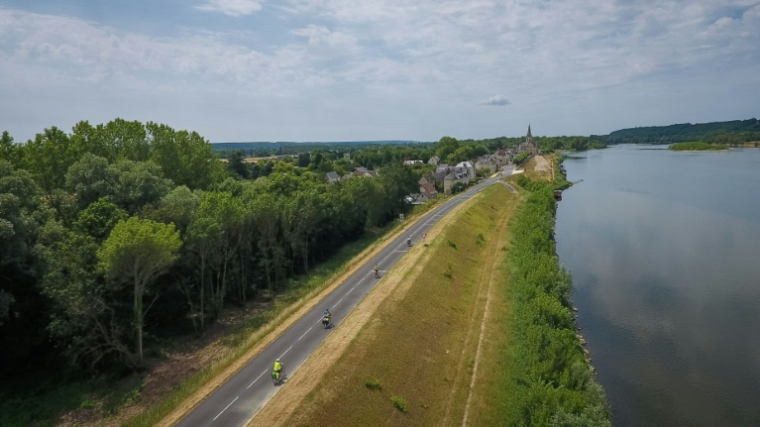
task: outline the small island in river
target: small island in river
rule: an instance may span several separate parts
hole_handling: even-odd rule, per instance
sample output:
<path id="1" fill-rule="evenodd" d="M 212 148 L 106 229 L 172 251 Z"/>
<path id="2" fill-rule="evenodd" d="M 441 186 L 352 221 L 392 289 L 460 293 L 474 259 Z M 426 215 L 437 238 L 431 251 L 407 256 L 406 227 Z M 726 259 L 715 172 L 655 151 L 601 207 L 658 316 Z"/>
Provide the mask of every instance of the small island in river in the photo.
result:
<path id="1" fill-rule="evenodd" d="M 707 151 L 726 150 L 727 146 L 723 144 L 712 144 L 704 142 L 683 142 L 681 143 L 676 143 L 669 146 L 668 149 L 676 151 Z"/>

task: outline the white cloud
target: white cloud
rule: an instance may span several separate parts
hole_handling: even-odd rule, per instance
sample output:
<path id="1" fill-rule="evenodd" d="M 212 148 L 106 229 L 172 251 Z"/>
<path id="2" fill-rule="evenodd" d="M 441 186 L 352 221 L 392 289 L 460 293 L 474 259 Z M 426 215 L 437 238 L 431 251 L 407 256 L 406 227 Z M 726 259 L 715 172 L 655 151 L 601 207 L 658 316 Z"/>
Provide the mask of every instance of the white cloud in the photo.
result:
<path id="1" fill-rule="evenodd" d="M 208 0 L 210 1 L 196 7 L 197 9 L 210 12 L 220 12 L 230 16 L 250 15 L 262 9 L 263 4 L 263 0 Z"/>
<path id="2" fill-rule="evenodd" d="M 213 98 L 230 93 L 240 94 L 242 105 L 265 105 L 261 111 L 298 111 L 307 122 L 324 123 L 325 105 L 343 106 L 345 111 L 366 114 L 366 129 L 389 129 L 372 121 L 387 117 L 412 117 L 428 125 L 407 127 L 436 139 L 457 123 L 463 123 L 461 137 L 504 135 L 502 115 L 507 111 L 522 133 L 523 123 L 540 114 L 558 128 L 568 122 L 589 134 L 615 130 L 597 126 L 611 117 L 617 121 L 632 120 L 630 112 L 636 109 L 637 125 L 646 125 L 650 117 L 673 117 L 678 113 L 625 104 L 631 99 L 662 105 L 666 92 L 676 102 L 680 94 L 691 94 L 690 103 L 710 112 L 755 103 L 744 93 L 730 106 L 718 106 L 709 96 L 735 90 L 740 81 L 746 88 L 760 85 L 760 0 L 644 0 L 635 2 L 598 0 L 565 0 L 530 2 L 516 0 L 287 0 L 263 9 L 264 0 L 203 0 L 197 9 L 247 17 L 236 21 L 234 29 L 207 26 L 205 22 L 166 23 L 182 29 L 150 35 L 127 25 L 119 28 L 77 18 L 0 9 L 0 93 L 11 87 L 33 102 L 41 87 L 76 88 L 79 93 L 106 99 L 114 93 L 111 88 L 134 92 L 135 98 L 160 89 L 186 99 L 192 96 Z M 472 101 L 496 88 L 509 88 L 509 101 L 499 94 L 483 101 L 482 105 L 520 104 L 521 109 L 482 109 Z M 729 69 L 735 77 L 703 90 L 717 75 L 726 75 Z M 0 117 L 17 106 L 0 95 Z M 620 104 L 629 107 L 618 118 L 611 114 Z M 591 119 L 590 108 L 607 113 Z M 209 118 L 217 113 L 198 107 Z M 110 103 L 118 114 L 118 99 Z M 688 117 L 678 117 L 678 121 L 697 121 Z M 668 91 L 680 86 L 679 95 Z M 349 127 L 360 126 L 354 118 Z M 566 122 L 552 119 L 560 115 Z"/>
<path id="3" fill-rule="evenodd" d="M 495 95 L 485 100 L 480 102 L 481 105 L 498 106 L 504 106 L 509 105 L 511 104 L 509 100 L 503 95 Z"/>

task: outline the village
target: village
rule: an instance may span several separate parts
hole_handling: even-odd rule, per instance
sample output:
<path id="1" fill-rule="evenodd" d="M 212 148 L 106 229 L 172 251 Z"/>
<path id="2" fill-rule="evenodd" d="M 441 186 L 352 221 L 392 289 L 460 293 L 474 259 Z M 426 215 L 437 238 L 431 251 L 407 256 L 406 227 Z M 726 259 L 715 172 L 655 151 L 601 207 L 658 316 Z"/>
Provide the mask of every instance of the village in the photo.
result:
<path id="1" fill-rule="evenodd" d="M 478 157 L 475 161 L 463 161 L 456 164 L 441 163 L 441 159 L 435 155 L 428 159 L 427 164 L 435 167 L 435 171 L 424 175 L 419 181 L 419 193 L 411 194 L 406 198 L 409 203 L 418 204 L 438 198 L 439 194 L 449 196 L 461 191 L 480 176 L 492 174 L 511 164 L 523 153 L 529 153 L 525 159 L 540 153 L 538 146 L 533 138 L 530 126 L 528 126 L 527 134 L 524 142 L 511 149 L 500 149 L 493 153 Z M 355 177 L 376 177 L 379 172 L 363 167 L 356 167 L 353 172 L 341 176 L 335 171 L 328 172 L 325 177 L 330 184 Z M 411 160 L 404 160 L 402 164 L 410 166 L 424 163 L 423 160 L 415 159 Z"/>

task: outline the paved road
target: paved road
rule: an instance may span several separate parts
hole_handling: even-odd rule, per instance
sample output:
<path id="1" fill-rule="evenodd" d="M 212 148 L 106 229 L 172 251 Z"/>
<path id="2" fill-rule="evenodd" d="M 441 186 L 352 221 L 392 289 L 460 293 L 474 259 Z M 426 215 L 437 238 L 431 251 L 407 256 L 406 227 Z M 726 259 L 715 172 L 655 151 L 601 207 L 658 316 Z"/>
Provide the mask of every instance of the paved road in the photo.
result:
<path id="1" fill-rule="evenodd" d="M 287 387 L 287 375 L 294 373 L 298 368 L 376 284 L 377 280 L 374 276 L 373 265 L 379 265 L 382 277 L 407 251 L 406 237 L 412 236 L 413 244 L 421 243 L 421 236 L 451 210 L 487 186 L 512 173 L 511 166 L 497 177 L 487 179 L 429 212 L 406 233 L 394 240 L 340 285 L 319 304 L 291 327 L 237 373 L 204 400 L 177 425 L 182 427 L 211 426 L 244 426 L 280 387 Z M 272 364 L 279 357 L 285 367 L 285 384 L 275 387 L 270 378 Z M 325 307 L 331 310 L 334 327 L 327 330 L 322 327 L 320 320 Z"/>

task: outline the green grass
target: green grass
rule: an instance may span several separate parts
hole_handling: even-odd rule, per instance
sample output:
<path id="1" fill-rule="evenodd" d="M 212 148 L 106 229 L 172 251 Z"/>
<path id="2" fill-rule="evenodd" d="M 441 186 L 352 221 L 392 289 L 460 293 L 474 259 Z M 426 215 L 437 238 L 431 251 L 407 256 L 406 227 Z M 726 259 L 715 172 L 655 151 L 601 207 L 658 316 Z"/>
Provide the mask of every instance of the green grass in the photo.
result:
<path id="1" fill-rule="evenodd" d="M 685 142 L 673 144 L 668 147 L 669 150 L 680 151 L 707 151 L 726 150 L 728 146 L 721 144 L 713 144 L 702 142 Z"/>

